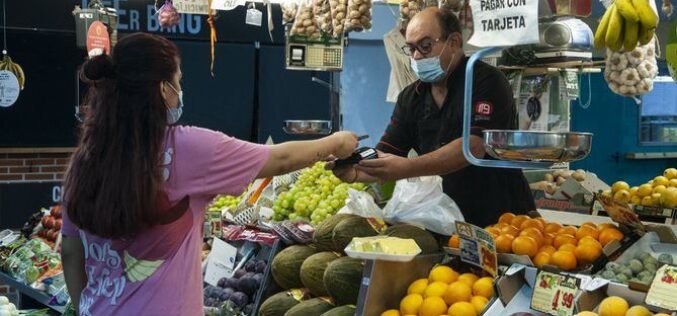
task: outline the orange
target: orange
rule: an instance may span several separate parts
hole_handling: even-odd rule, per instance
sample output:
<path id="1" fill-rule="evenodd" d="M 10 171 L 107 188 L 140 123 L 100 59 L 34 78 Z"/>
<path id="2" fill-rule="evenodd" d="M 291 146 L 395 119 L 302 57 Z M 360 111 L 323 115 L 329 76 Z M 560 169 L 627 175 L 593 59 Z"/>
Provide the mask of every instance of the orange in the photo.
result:
<path id="1" fill-rule="evenodd" d="M 545 265 L 549 264 L 550 259 L 551 255 L 549 253 L 545 252 L 540 252 L 534 257 L 533 262 L 534 264 L 537 268 L 541 268 Z"/>
<path id="2" fill-rule="evenodd" d="M 538 218 L 534 218 L 539 221 L 543 224 L 544 229 L 546 227 L 547 223 L 543 217 L 536 217 Z"/>
<path id="3" fill-rule="evenodd" d="M 490 277 L 482 277 L 475 282 L 472 287 L 473 295 L 478 296 L 482 296 L 488 299 L 493 297 L 494 295 L 493 279 Z"/>
<path id="4" fill-rule="evenodd" d="M 600 257 L 602 253 L 600 248 L 593 244 L 589 243 L 585 243 L 577 246 L 574 251 L 577 261 L 581 264 L 588 264 L 593 262 Z"/>
<path id="5" fill-rule="evenodd" d="M 501 233 L 501 230 L 495 227 L 490 227 L 485 229 L 488 233 L 492 235 L 493 239 L 494 238 L 498 237 Z"/>
<path id="6" fill-rule="evenodd" d="M 429 278 L 430 282 L 441 282 L 449 284 L 455 281 L 459 277 L 459 273 L 454 270 L 450 267 L 443 265 L 438 265 L 433 268 L 429 274 Z"/>
<path id="7" fill-rule="evenodd" d="M 609 296 L 603 300 L 599 305 L 598 310 L 599 315 L 604 316 L 625 316 L 629 308 L 628 302 L 624 299 L 620 297 L 616 296 Z"/>
<path id="8" fill-rule="evenodd" d="M 547 254 L 551 255 L 558 250 L 557 249 L 550 245 L 547 245 L 542 247 L 538 250 L 539 254 L 541 252 L 549 253 Z"/>
<path id="9" fill-rule="evenodd" d="M 597 225 L 591 222 L 586 222 L 581 225 L 582 226 L 590 226 L 592 228 L 596 228 L 596 229 L 598 228 Z"/>
<path id="10" fill-rule="evenodd" d="M 461 274 L 458 278 L 458 281 L 464 282 L 465 283 L 472 288 L 472 287 L 474 284 L 479 278 L 478 276 L 473 273 L 471 273 L 467 272 L 469 273 L 465 273 Z"/>
<path id="11" fill-rule="evenodd" d="M 529 227 L 521 231 L 519 235 L 522 236 L 528 236 L 533 238 L 537 243 L 539 247 L 543 245 L 543 235 L 539 229 L 533 227 Z"/>
<path id="12" fill-rule="evenodd" d="M 450 238 L 448 242 L 448 247 L 453 248 L 459 248 L 460 240 L 459 242 L 459 237 L 457 234 L 453 234 Z"/>
<path id="13" fill-rule="evenodd" d="M 478 314 L 474 306 L 470 303 L 466 301 L 462 302 L 457 302 L 450 306 L 447 312 L 448 315 L 459 316 L 477 316 Z"/>
<path id="14" fill-rule="evenodd" d="M 512 243 L 515 238 L 514 236 L 507 234 L 502 234 L 495 239 L 495 241 L 497 252 L 502 253 L 510 253 L 512 250 Z"/>
<path id="15" fill-rule="evenodd" d="M 598 230 L 601 232 L 603 229 L 608 228 L 617 228 L 617 226 L 615 224 L 611 223 L 604 223 L 597 225 Z"/>
<path id="16" fill-rule="evenodd" d="M 553 222 L 546 224 L 545 231 L 547 233 L 556 233 L 562 228 L 563 228 L 561 224 Z"/>
<path id="17" fill-rule="evenodd" d="M 477 313 L 480 314 L 485 308 L 488 303 L 488 299 L 482 296 L 473 296 L 470 302 L 474 307 Z"/>
<path id="18" fill-rule="evenodd" d="M 403 298 L 400 304 L 400 310 L 401 314 L 405 315 L 410 314 L 417 314 L 424 300 L 422 295 L 418 294 L 410 294 Z"/>
<path id="19" fill-rule="evenodd" d="M 507 226 L 502 229 L 501 230 L 501 234 L 508 234 L 516 237 L 519 233 L 519 229 L 517 227 L 510 225 L 511 226 Z"/>
<path id="20" fill-rule="evenodd" d="M 543 223 L 536 219 L 527 219 L 520 225 L 520 229 L 523 230 L 527 229 L 528 228 L 535 228 L 539 230 L 539 231 L 543 231 L 545 229 L 545 225 L 544 227 Z"/>
<path id="21" fill-rule="evenodd" d="M 399 311 L 400 310 L 392 309 L 391 310 L 387 310 L 383 312 L 380 316 L 399 316 L 401 315 Z"/>
<path id="22" fill-rule="evenodd" d="M 447 306 L 444 300 L 440 297 L 429 297 L 425 298 L 418 312 L 418 316 L 438 316 L 444 314 L 447 310 Z"/>
<path id="23" fill-rule="evenodd" d="M 599 234 L 599 232 L 596 228 L 589 226 L 585 225 L 580 227 L 577 231 L 575 235 L 577 239 L 581 239 L 588 236 L 597 239 Z"/>
<path id="24" fill-rule="evenodd" d="M 514 239 L 512 245 L 512 250 L 514 254 L 521 255 L 526 255 L 530 257 L 535 256 L 538 250 L 538 245 L 536 241 L 532 238 L 527 236 L 519 236 Z"/>
<path id="25" fill-rule="evenodd" d="M 559 234 L 566 234 L 570 235 L 575 236 L 577 231 L 577 228 L 573 226 L 567 226 L 562 228 L 556 233 Z"/>
<path id="26" fill-rule="evenodd" d="M 467 302 L 471 299 L 472 295 L 472 287 L 465 282 L 461 281 L 457 281 L 450 284 L 447 288 L 442 298 L 443 298 L 447 305 L 451 305 L 457 302 Z"/>
<path id="27" fill-rule="evenodd" d="M 500 230 L 501 230 L 505 227 L 511 225 L 508 223 L 498 223 L 493 226 L 497 228 Z"/>
<path id="28" fill-rule="evenodd" d="M 521 227 L 521 224 L 525 221 L 531 218 L 526 215 L 518 215 L 511 221 L 511 225 L 515 226 L 517 228 Z"/>
<path id="29" fill-rule="evenodd" d="M 576 268 L 577 264 L 576 256 L 572 252 L 564 251 L 557 251 L 551 255 L 550 260 L 550 264 L 554 265 L 565 271 L 572 270 Z"/>
<path id="30" fill-rule="evenodd" d="M 508 212 L 506 212 L 501 215 L 498 220 L 498 223 L 501 223 L 510 224 L 515 217 L 516 217 L 515 214 Z"/>
<path id="31" fill-rule="evenodd" d="M 556 235 L 554 240 L 553 242 L 553 246 L 558 249 L 564 244 L 568 243 L 573 245 L 577 245 L 577 239 L 573 235 L 567 234 L 559 234 L 557 235 Z"/>
<path id="32" fill-rule="evenodd" d="M 562 251 L 566 251 L 573 252 L 575 251 L 577 246 L 567 243 L 568 244 L 563 244 L 558 250 Z"/>
<path id="33" fill-rule="evenodd" d="M 590 244 L 595 246 L 599 248 L 600 250 L 602 249 L 602 245 L 601 244 L 598 240 L 588 236 L 579 240 L 578 245 L 586 244 Z"/>
<path id="34" fill-rule="evenodd" d="M 543 237 L 543 244 L 546 245 L 552 245 L 554 241 L 554 239 L 556 235 L 553 233 L 545 233 Z"/>
<path id="35" fill-rule="evenodd" d="M 620 241 L 622 240 L 624 236 L 622 232 L 615 228 L 604 228 L 600 233 L 598 238 L 602 246 L 604 246 L 613 240 L 617 240 Z"/>

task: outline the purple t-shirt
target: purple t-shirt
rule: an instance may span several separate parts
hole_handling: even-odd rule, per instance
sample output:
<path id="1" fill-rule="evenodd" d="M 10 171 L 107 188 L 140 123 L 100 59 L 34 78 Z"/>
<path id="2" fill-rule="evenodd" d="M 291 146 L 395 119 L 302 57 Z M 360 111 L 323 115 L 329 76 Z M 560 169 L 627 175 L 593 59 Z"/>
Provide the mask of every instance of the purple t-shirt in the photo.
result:
<path id="1" fill-rule="evenodd" d="M 79 237 L 83 243 L 88 284 L 81 293 L 79 309 L 80 315 L 131 315 L 158 316 L 179 315 L 184 316 L 203 315 L 202 273 L 200 256 L 202 245 L 202 231 L 205 206 L 218 194 L 239 195 L 251 183 L 267 161 L 269 151 L 266 146 L 246 142 L 229 137 L 221 133 L 199 128 L 178 126 L 170 129 L 161 161 L 163 176 L 165 180 L 164 192 L 173 206 L 186 196 L 190 198 L 189 209 L 177 220 L 165 225 L 159 225 L 141 233 L 132 240 L 113 240 L 101 238 L 79 229 L 69 220 L 67 214 L 63 213 L 62 235 Z"/>

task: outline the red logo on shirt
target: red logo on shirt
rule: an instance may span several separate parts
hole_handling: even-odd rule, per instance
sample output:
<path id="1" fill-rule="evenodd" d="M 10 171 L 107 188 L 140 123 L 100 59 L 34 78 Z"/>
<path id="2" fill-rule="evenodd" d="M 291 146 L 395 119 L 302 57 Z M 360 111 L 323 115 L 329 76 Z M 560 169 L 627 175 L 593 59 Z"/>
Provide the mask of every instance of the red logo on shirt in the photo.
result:
<path id="1" fill-rule="evenodd" d="M 476 114 L 483 115 L 491 115 L 493 112 L 493 106 L 491 103 L 484 101 L 478 101 L 475 106 L 475 110 Z"/>

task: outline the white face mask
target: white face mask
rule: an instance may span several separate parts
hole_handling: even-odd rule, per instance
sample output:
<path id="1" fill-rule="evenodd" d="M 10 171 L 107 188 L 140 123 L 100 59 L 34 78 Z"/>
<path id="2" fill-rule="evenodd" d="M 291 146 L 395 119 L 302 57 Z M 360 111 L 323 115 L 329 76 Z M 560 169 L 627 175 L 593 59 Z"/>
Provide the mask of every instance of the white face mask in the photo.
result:
<path id="1" fill-rule="evenodd" d="M 169 87 L 177 93 L 178 99 L 178 103 L 176 108 L 171 108 L 171 107 L 167 109 L 167 121 L 169 125 L 172 125 L 177 123 L 181 116 L 183 111 L 183 91 L 178 91 L 172 84 L 168 82 Z"/>

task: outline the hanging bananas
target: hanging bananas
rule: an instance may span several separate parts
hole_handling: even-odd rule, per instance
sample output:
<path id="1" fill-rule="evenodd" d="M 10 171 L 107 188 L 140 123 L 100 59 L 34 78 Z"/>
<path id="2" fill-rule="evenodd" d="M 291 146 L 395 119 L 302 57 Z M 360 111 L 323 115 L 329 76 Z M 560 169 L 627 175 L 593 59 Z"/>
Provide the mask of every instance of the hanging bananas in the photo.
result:
<path id="1" fill-rule="evenodd" d="M 628 51 L 633 51 L 638 44 L 645 45 L 653 39 L 656 28 L 658 24 L 658 16 L 648 1 L 654 0 L 616 0 L 607 9 L 601 20 L 594 37 L 594 47 L 600 49 L 606 47 L 613 52 Z"/>
<path id="2" fill-rule="evenodd" d="M 13 62 L 9 55 L 4 55 L 4 58 L 0 62 L 0 70 L 5 70 L 14 73 L 17 78 L 19 85 L 20 89 L 23 90 L 25 83 L 26 77 L 25 79 L 25 74 L 21 66 Z"/>

